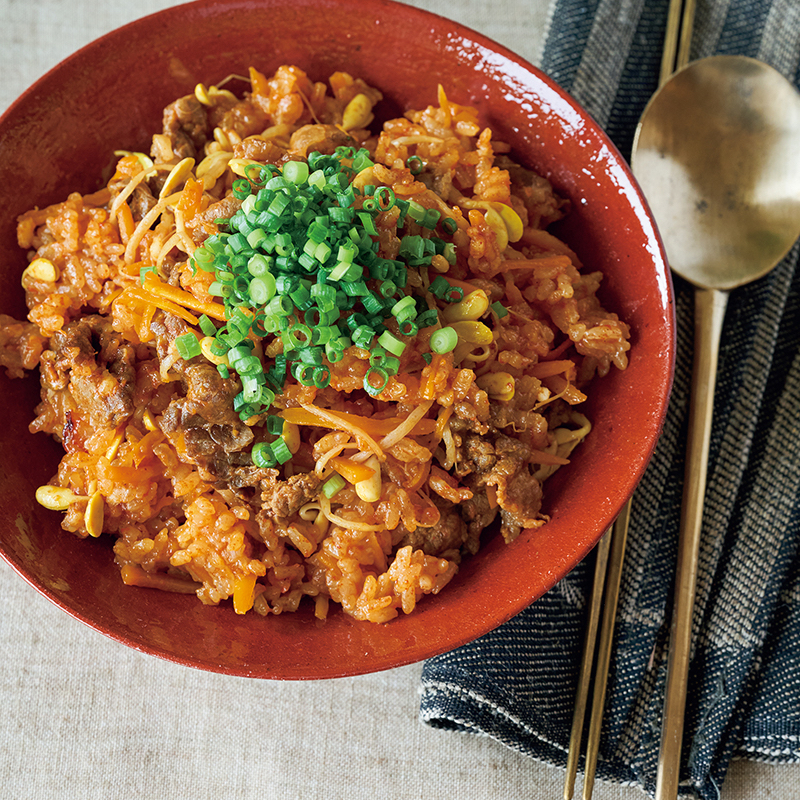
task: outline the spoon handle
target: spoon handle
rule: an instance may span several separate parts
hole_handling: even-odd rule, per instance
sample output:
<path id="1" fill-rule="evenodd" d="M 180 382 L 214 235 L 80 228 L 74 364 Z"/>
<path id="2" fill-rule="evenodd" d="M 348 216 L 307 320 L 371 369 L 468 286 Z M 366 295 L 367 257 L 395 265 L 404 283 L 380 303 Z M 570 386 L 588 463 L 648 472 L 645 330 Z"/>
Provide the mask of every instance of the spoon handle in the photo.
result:
<path id="1" fill-rule="evenodd" d="M 692 635 L 692 621 L 697 578 L 699 550 L 707 472 L 719 346 L 728 293 L 717 290 L 697 289 L 695 293 L 695 332 L 693 372 L 681 523 L 679 537 L 668 667 L 655 800 L 675 800 L 678 791 L 688 674 Z"/>

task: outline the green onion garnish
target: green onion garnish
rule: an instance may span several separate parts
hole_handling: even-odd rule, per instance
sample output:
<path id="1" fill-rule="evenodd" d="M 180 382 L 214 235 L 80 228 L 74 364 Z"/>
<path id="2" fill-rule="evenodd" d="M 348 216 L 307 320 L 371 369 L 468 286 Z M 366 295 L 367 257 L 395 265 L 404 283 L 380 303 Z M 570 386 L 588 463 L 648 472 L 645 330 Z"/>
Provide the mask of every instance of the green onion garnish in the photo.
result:
<path id="1" fill-rule="evenodd" d="M 437 354 L 442 354 L 450 352 L 455 348 L 458 342 L 458 336 L 456 332 L 453 328 L 448 326 L 435 331 L 430 338 L 430 345 L 431 351 Z"/>
<path id="2" fill-rule="evenodd" d="M 196 336 L 192 333 L 188 333 L 175 339 L 175 343 L 178 353 L 183 360 L 188 360 L 201 354 L 201 349 L 200 344 Z"/>
<path id="3" fill-rule="evenodd" d="M 251 453 L 251 459 L 256 466 L 262 468 L 272 468 L 278 463 L 269 444 L 265 442 L 259 442 L 253 446 Z"/>
<path id="4" fill-rule="evenodd" d="M 500 319 L 508 315 L 508 310 L 503 305 L 500 301 L 496 301 L 491 304 L 491 308 Z"/>
<path id="5" fill-rule="evenodd" d="M 366 184 L 358 190 L 351 183 L 356 174 L 374 164 L 365 148 L 343 147 L 330 155 L 311 152 L 307 161 L 289 161 L 284 166 L 248 164 L 244 178 L 236 178 L 231 189 L 242 205 L 230 218 L 215 221 L 220 230 L 195 250 L 191 264 L 214 275 L 207 292 L 224 304 L 227 323 L 220 325 L 204 316 L 199 321 L 203 336 L 213 337 L 212 354 L 226 357 L 230 367 L 220 365 L 219 371 L 242 382 L 233 406 L 243 421 L 260 414 L 273 434 L 279 434 L 283 420 L 267 412 L 289 376 L 305 386 L 323 388 L 331 384 L 331 365 L 342 360 L 345 350 L 354 345 L 370 352 L 370 366 L 362 384 L 369 395 L 378 396 L 398 370 L 407 344 L 386 328 L 389 321 L 398 326 L 401 337 L 413 337 L 423 328 L 438 324 L 438 313 L 410 292 L 407 268 L 428 265 L 437 253 L 455 264 L 455 246 L 429 233 L 441 222 L 441 230 L 450 235 L 457 229 L 455 221 L 412 200 L 396 197 L 391 187 Z M 379 255 L 378 228 L 386 223 L 382 213 L 396 207 L 400 213 L 390 216 L 401 230 L 407 217 L 415 222 L 417 234 L 401 235 L 397 254 L 391 260 Z M 253 464 L 282 464 L 292 456 L 281 437 L 274 442 L 253 447 Z M 432 352 L 449 352 L 458 343 L 454 331 L 447 327 L 431 335 Z M 271 359 L 252 349 L 255 339 L 280 337 L 284 353 Z M 464 295 L 440 276 L 430 286 L 431 294 L 450 303 Z M 202 353 L 194 333 L 175 341 L 183 358 Z M 413 156 L 406 163 L 416 175 L 425 167 L 421 158 Z"/>
<path id="6" fill-rule="evenodd" d="M 338 493 L 341 489 L 345 487 L 346 483 L 345 479 L 337 473 L 333 473 L 325 482 L 322 486 L 321 491 L 326 498 L 330 499 Z"/>
<path id="7" fill-rule="evenodd" d="M 422 172 L 424 165 L 422 159 L 418 156 L 415 155 L 408 158 L 406 162 L 406 166 L 410 171 L 412 175 L 416 175 Z"/>

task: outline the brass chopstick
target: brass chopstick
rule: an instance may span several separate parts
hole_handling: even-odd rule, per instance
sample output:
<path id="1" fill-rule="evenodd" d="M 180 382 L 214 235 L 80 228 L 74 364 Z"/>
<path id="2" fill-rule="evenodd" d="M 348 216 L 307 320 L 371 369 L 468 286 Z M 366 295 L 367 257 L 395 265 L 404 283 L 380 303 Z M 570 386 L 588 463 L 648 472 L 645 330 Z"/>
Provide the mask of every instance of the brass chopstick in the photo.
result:
<path id="1" fill-rule="evenodd" d="M 612 546 L 606 575 L 602 622 L 598 646 L 596 675 L 593 690 L 592 710 L 590 718 L 584 773 L 583 800 L 590 800 L 592 795 L 598 755 L 603 716 L 605 708 L 605 697 L 621 583 L 627 540 L 631 508 L 631 503 L 627 502 L 613 525 Z"/>
<path id="2" fill-rule="evenodd" d="M 598 545 L 590 606 L 572 724 L 566 770 L 564 800 L 572 800 L 579 761 L 584 722 L 590 688 L 593 693 L 584 771 L 583 800 L 591 800 L 597 763 L 613 637 L 631 508 L 629 499 L 612 527 L 608 529 Z M 663 85 L 673 73 L 688 63 L 696 4 L 696 0 L 670 0 L 658 85 Z M 664 788 L 665 775 L 680 757 L 680 743 L 662 731 L 657 800 L 672 800 L 672 787 Z M 592 671 L 597 649 L 597 664 L 592 687 Z M 677 777 L 670 776 L 666 781 L 677 786 Z M 597 633 L 602 613 L 600 640 L 597 645 Z"/>
<path id="3" fill-rule="evenodd" d="M 696 0 L 671 0 L 668 10 L 668 15 L 659 79 L 659 86 L 663 85 L 673 73 L 688 64 L 696 5 Z"/>
<path id="4" fill-rule="evenodd" d="M 656 780 L 655 800 L 677 800 L 680 776 L 680 767 L 691 640 L 692 611 L 694 603 L 694 576 L 696 572 L 696 551 L 693 559 L 690 554 L 699 545 L 696 540 L 688 541 L 682 537 L 679 542 L 675 589 L 675 607 L 670 636 L 667 681 L 662 716 L 662 724 Z M 673 27 L 669 42 L 665 41 L 665 48 L 659 85 L 664 84 L 673 72 L 680 70 L 689 63 L 696 0 L 671 0 L 669 18 Z M 674 52 L 666 52 L 667 43 L 672 49 L 677 38 L 678 44 Z M 677 7 L 674 14 L 678 21 L 673 21 L 673 6 Z M 712 413 L 710 404 L 707 413 Z M 679 33 L 675 33 L 676 25 Z"/>
<path id="5" fill-rule="evenodd" d="M 572 800 L 577 772 L 586 710 L 591 681 L 600 615 L 612 535 L 611 526 L 604 534 L 597 546 L 592 592 L 589 605 L 589 613 L 584 643 L 573 716 L 566 770 L 567 770 L 564 789 L 564 800 Z"/>
<path id="6" fill-rule="evenodd" d="M 628 502 L 598 544 L 588 618 L 571 731 L 563 800 L 572 800 L 577 772 L 589 689 L 592 688 L 592 701 L 587 744 L 582 795 L 583 800 L 590 800 L 593 789 L 605 702 L 605 696 L 613 639 L 630 514 L 630 502 Z M 597 665 L 592 686 L 592 671 L 596 655 Z"/>

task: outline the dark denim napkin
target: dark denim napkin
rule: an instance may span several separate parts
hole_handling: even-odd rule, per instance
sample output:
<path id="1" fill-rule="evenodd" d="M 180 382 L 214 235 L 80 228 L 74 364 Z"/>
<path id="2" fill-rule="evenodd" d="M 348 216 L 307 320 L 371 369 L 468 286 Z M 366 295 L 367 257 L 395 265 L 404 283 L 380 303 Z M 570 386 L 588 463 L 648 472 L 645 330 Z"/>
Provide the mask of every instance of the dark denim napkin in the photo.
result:
<path id="1" fill-rule="evenodd" d="M 699 576 L 680 792 L 709 800 L 717 797 L 731 758 L 744 757 L 777 763 L 800 760 L 800 272 L 799 246 L 768 276 L 730 296 L 722 339 Z M 692 289 L 677 279 L 678 354 L 674 390 L 662 438 L 634 500 L 597 774 L 600 779 L 635 784 L 654 792 L 666 669 L 692 355 Z M 565 766 L 592 566 L 585 561 L 545 596 L 503 626 L 471 644 L 426 662 L 422 676 L 420 717 L 438 728 L 488 735 L 511 748 L 553 765 Z M 637 119 L 655 90 L 669 0 L 553 0 L 542 68 L 586 107 L 628 157 Z M 717 53 L 750 55 L 773 65 L 797 85 L 800 78 L 800 3 L 796 0 L 698 0 L 692 59 Z"/>

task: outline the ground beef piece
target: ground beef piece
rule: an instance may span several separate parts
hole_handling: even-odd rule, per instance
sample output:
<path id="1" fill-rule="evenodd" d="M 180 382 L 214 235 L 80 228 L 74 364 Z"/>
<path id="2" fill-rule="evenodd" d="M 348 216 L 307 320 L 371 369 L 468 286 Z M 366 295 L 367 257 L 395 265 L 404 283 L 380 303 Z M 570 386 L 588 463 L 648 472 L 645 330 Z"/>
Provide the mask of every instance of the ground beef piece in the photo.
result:
<path id="1" fill-rule="evenodd" d="M 24 377 L 24 370 L 32 370 L 38 365 L 40 357 L 47 343 L 46 339 L 35 324 L 25 321 L 18 321 L 8 315 L 0 314 L 0 366 L 4 367 L 9 377 Z"/>
<path id="2" fill-rule="evenodd" d="M 110 321 L 100 316 L 88 315 L 67 325 L 51 337 L 49 349 L 42 353 L 40 364 L 42 387 L 42 401 L 36 410 L 37 418 L 31 426 L 32 432 L 43 431 L 55 434 L 69 451 L 81 449 L 86 438 L 98 429 L 114 429 L 127 420 L 134 412 L 133 394 L 136 380 L 135 361 L 135 349 L 124 341 L 121 335 L 113 331 Z"/>
<path id="3" fill-rule="evenodd" d="M 166 434 L 182 433 L 186 447 L 186 453 L 193 462 L 213 473 L 215 465 L 248 447 L 253 442 L 253 433 L 241 420 L 233 408 L 233 399 L 240 389 L 237 382 L 224 380 L 212 364 L 201 357 L 186 361 L 179 359 L 171 368 L 181 377 L 182 395 L 172 400 L 160 419 L 160 425 Z M 170 352 L 176 337 L 185 334 L 187 328 L 183 321 L 171 315 L 158 314 L 151 325 L 156 336 L 156 347 L 162 361 Z"/>
<path id="4" fill-rule="evenodd" d="M 199 244 L 212 235 L 216 234 L 218 230 L 213 220 L 230 218 L 241 206 L 241 201 L 230 194 L 219 201 L 208 206 L 206 210 L 199 213 L 186 222 L 186 227 L 194 242 Z"/>
<path id="5" fill-rule="evenodd" d="M 190 157 L 194 158 L 203 151 L 203 147 L 207 139 L 208 120 L 205 108 L 193 94 L 179 98 L 164 109 L 163 116 L 163 131 L 170 139 L 173 151 L 179 159 Z"/>
<path id="6" fill-rule="evenodd" d="M 518 440 L 495 431 L 483 437 L 468 433 L 463 435 L 457 447 L 456 474 L 465 478 L 465 482 L 473 491 L 476 498 L 485 492 L 487 487 L 494 487 L 501 518 L 501 532 L 506 541 L 511 541 L 518 536 L 522 529 L 532 526 L 541 520 L 540 510 L 542 499 L 541 484 L 531 474 L 531 452 L 529 447 Z M 488 515 L 488 510 L 471 505 L 468 512 L 473 532 L 482 527 L 483 517 Z"/>
<path id="7" fill-rule="evenodd" d="M 528 211 L 529 217 L 529 223 L 532 227 L 544 229 L 554 222 L 564 217 L 569 208 L 569 202 L 557 196 L 548 180 L 518 164 L 505 155 L 499 155 L 495 160 L 496 166 L 509 172 L 512 193 L 523 201 Z"/>
<path id="8" fill-rule="evenodd" d="M 126 201 L 130 208 L 134 221 L 138 222 L 156 205 L 157 201 L 149 185 L 145 182 L 141 182 L 135 188 Z M 109 182 L 109 188 L 114 198 L 123 191 L 130 181 L 129 177 L 123 177 Z"/>
<path id="9" fill-rule="evenodd" d="M 507 542 L 513 541 L 523 529 L 532 527 L 542 520 L 540 513 L 542 498 L 542 488 L 540 482 L 532 476 L 527 469 L 523 468 L 513 474 L 506 480 L 498 480 L 496 487 L 498 504 L 500 509 L 501 523 L 501 533 Z"/>
<path id="10" fill-rule="evenodd" d="M 241 420 L 233 408 L 233 398 L 238 392 L 238 385 L 223 380 L 213 365 L 201 362 L 188 364 L 185 368 L 176 370 L 181 376 L 186 395 L 172 401 L 161 418 L 161 428 L 167 432 L 182 432 L 188 456 L 196 463 L 214 472 L 214 464 L 249 446 L 253 440 L 252 431 Z"/>
<path id="11" fill-rule="evenodd" d="M 440 517 L 436 525 L 429 527 L 418 526 L 413 532 L 406 531 L 398 547 L 411 545 L 415 550 L 421 549 L 425 554 L 452 559 L 458 559 L 468 536 L 467 525 L 459 512 L 458 507 L 442 499 L 432 496 L 440 512 Z M 466 547 L 466 551 L 472 553 L 477 551 Z"/>
<path id="12" fill-rule="evenodd" d="M 147 215 L 152 208 L 156 205 L 157 201 L 149 187 L 146 183 L 140 183 L 133 191 L 128 201 L 134 221 L 138 222 Z"/>
<path id="13" fill-rule="evenodd" d="M 455 438 L 457 449 L 455 475 L 462 476 L 474 473 L 482 473 L 487 472 L 493 468 L 497 460 L 494 445 L 488 437 L 477 435 L 468 431 L 462 435 L 456 434 Z M 451 424 L 451 430 L 456 431 L 459 427 Z"/>
<path id="14" fill-rule="evenodd" d="M 224 130 L 233 130 L 242 139 L 260 133 L 272 124 L 270 116 L 257 104 L 247 98 L 238 102 L 227 110 L 216 125 Z"/>
<path id="15" fill-rule="evenodd" d="M 252 136 L 244 139 L 239 143 L 234 144 L 233 155 L 236 158 L 250 159 L 262 163 L 281 164 L 287 160 L 287 152 L 273 142 L 267 140 L 257 136 Z"/>
<path id="16" fill-rule="evenodd" d="M 268 517 L 280 520 L 285 520 L 291 517 L 304 505 L 312 500 L 317 496 L 322 481 L 314 472 L 294 474 L 285 480 L 280 480 L 272 475 L 261 481 L 261 498 L 262 512 Z"/>
<path id="17" fill-rule="evenodd" d="M 498 507 L 490 504 L 484 488 L 473 494 L 473 498 L 463 501 L 459 506 L 459 511 L 466 525 L 466 533 L 463 548 L 466 553 L 474 554 L 478 552 L 481 533 L 493 523 L 497 515 Z"/>
<path id="18" fill-rule="evenodd" d="M 352 144 L 352 137 L 334 125 L 310 124 L 301 127 L 291 135 L 289 153 L 290 157 L 306 158 L 309 152 L 319 152 L 325 154 L 333 154 L 337 146 Z"/>
<path id="19" fill-rule="evenodd" d="M 471 403 L 463 401 L 456 401 L 453 406 L 455 417 L 465 428 L 481 435 L 486 434 L 489 430 L 489 426 L 485 421 L 481 420 L 475 408 Z M 493 404 L 489 406 L 490 414 L 497 404 Z"/>

